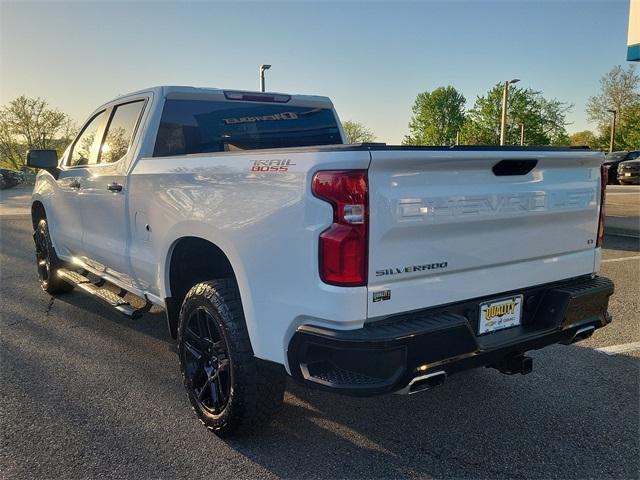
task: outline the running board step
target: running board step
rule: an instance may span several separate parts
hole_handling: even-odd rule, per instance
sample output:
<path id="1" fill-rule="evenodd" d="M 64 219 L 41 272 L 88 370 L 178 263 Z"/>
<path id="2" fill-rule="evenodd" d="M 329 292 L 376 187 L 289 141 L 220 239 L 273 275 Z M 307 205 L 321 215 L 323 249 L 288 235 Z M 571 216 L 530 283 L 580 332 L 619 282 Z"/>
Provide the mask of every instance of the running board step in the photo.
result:
<path id="1" fill-rule="evenodd" d="M 137 309 L 128 302 L 121 296 L 103 287 L 105 281 L 101 281 L 96 284 L 92 283 L 90 279 L 80 273 L 67 269 L 62 268 L 58 270 L 58 274 L 62 279 L 89 294 L 101 300 L 121 313 L 128 317 L 135 319 L 139 318 L 151 308 L 152 304 L 147 300 L 142 308 Z"/>

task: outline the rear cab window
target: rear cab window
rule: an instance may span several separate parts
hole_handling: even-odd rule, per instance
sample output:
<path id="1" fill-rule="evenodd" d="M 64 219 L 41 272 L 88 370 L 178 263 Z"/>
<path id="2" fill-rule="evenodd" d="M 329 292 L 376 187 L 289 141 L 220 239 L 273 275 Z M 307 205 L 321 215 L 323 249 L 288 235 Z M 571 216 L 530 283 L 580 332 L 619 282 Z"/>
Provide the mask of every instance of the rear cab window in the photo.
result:
<path id="1" fill-rule="evenodd" d="M 260 149 L 313 146 L 339 144 L 343 143 L 337 119 L 332 109 L 282 104 L 273 104 L 216 100 L 202 100 L 166 99 L 163 111 L 154 150 L 154 156 L 168 156 L 214 152 L 227 152 Z"/>

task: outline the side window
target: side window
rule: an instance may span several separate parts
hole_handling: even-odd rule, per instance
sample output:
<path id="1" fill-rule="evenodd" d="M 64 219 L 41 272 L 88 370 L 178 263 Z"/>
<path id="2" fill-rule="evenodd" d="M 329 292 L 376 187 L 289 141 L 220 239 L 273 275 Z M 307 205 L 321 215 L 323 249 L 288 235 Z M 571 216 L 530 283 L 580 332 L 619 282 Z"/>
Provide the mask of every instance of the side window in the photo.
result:
<path id="1" fill-rule="evenodd" d="M 133 136 L 145 101 L 137 101 L 116 106 L 108 126 L 104 141 L 101 148 L 100 159 L 100 163 L 113 163 L 118 161 L 125 156 L 128 151 Z"/>
<path id="2" fill-rule="evenodd" d="M 640 152 L 630 152 L 627 156 L 626 158 L 627 160 L 636 159 L 640 157 Z"/>
<path id="3" fill-rule="evenodd" d="M 85 166 L 97 163 L 98 159 L 98 151 L 100 139 L 97 138 L 99 129 L 104 119 L 105 111 L 102 111 L 95 116 L 85 127 L 82 132 L 76 140 L 73 146 L 66 165 L 72 167 L 79 166 Z"/>

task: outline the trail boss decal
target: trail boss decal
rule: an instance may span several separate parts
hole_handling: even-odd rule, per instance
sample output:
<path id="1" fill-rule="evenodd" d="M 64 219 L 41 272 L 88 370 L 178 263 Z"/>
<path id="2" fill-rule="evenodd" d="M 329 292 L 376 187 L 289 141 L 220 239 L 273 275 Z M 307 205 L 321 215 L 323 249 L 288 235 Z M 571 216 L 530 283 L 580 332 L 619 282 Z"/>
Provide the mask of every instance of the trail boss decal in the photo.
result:
<path id="1" fill-rule="evenodd" d="M 252 163 L 251 172 L 287 172 L 290 166 L 297 165 L 288 159 L 273 159 L 271 160 L 257 160 Z"/>
<path id="2" fill-rule="evenodd" d="M 408 266 L 401 268 L 391 268 L 376 270 L 376 276 L 380 276 L 395 275 L 423 271 L 439 269 L 447 268 L 449 262 L 439 262 L 441 263 L 436 263 L 420 265 Z"/>

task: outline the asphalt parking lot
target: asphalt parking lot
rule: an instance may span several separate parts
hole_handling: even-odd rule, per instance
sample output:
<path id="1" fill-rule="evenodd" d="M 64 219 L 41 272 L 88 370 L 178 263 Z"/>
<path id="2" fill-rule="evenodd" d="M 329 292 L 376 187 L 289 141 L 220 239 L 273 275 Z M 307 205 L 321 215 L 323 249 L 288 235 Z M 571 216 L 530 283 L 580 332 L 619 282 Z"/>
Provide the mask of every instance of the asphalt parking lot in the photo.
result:
<path id="1" fill-rule="evenodd" d="M 573 346 L 555 346 L 532 353 L 535 369 L 530 375 L 508 377 L 488 368 L 455 375 L 442 387 L 416 395 L 356 399 L 303 389 L 292 382 L 288 385 L 284 412 L 260 435 L 224 441 L 204 429 L 193 415 L 182 388 L 174 342 L 167 333 L 163 313 L 151 314 L 136 322 L 125 318 L 79 292 L 51 299 L 37 287 L 29 218 L 22 212 L 0 205 L 0 478 L 270 478 L 279 477 L 302 478 L 625 478 L 639 478 L 640 358 L 640 249 L 637 224 L 640 213 L 640 187 L 613 187 L 608 198 L 610 215 L 632 220 L 613 221 L 616 235 L 607 235 L 601 273 L 616 282 L 616 293 L 609 306 L 615 322 L 588 340 Z"/>

